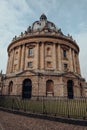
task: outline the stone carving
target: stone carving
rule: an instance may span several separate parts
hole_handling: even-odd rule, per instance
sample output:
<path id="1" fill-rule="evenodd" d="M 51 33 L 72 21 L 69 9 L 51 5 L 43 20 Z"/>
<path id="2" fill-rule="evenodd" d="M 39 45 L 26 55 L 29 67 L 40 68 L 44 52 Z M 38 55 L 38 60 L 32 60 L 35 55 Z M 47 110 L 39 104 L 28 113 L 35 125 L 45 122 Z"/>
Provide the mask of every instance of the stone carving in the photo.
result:
<path id="1" fill-rule="evenodd" d="M 25 35 L 27 35 L 27 33 L 29 32 L 25 31 Z"/>
<path id="2" fill-rule="evenodd" d="M 58 31 L 58 34 L 59 32 L 62 36 L 63 34 L 61 30 L 61 27 Z"/>
<path id="3" fill-rule="evenodd" d="M 13 37 L 12 41 L 14 41 L 18 38 L 17 37 L 18 36 Z"/>
<path id="4" fill-rule="evenodd" d="M 17 37 L 16 34 L 14 38 L 15 38 L 16 41 Z"/>
<path id="5" fill-rule="evenodd" d="M 21 36 L 23 37 L 23 32 L 21 32 Z"/>
<path id="6" fill-rule="evenodd" d="M 31 33 L 32 30 L 30 25 L 27 30 L 28 33 Z"/>
<path id="7" fill-rule="evenodd" d="M 73 40 L 72 36 L 69 34 L 68 33 L 68 38 L 72 40 Z"/>

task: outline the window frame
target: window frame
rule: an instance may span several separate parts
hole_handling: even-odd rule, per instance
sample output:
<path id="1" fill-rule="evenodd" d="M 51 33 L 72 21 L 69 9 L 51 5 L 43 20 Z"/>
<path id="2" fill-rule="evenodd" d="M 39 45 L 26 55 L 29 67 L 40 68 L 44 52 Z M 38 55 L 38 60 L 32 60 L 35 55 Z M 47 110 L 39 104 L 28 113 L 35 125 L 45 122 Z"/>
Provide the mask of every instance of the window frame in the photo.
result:
<path id="1" fill-rule="evenodd" d="M 52 54 L 51 49 L 50 47 L 49 47 L 47 47 L 46 52 L 47 56 L 51 56 L 51 52 Z"/>
<path id="2" fill-rule="evenodd" d="M 52 62 L 51 61 L 47 61 L 47 68 L 52 68 Z M 50 64 L 49 64 L 50 63 Z M 49 65 L 48 64 L 49 64 Z"/>
<path id="3" fill-rule="evenodd" d="M 30 57 L 34 55 L 33 47 L 29 47 L 28 50 L 28 56 Z"/>
<path id="4" fill-rule="evenodd" d="M 9 96 L 13 91 L 13 81 L 11 81 L 9 82 L 8 91 Z"/>
<path id="5" fill-rule="evenodd" d="M 63 49 L 63 58 L 67 58 L 67 50 L 65 49 Z"/>
<path id="6" fill-rule="evenodd" d="M 65 71 L 69 70 L 68 69 L 68 64 L 66 63 L 63 64 L 64 70 Z"/>
<path id="7" fill-rule="evenodd" d="M 30 68 L 34 67 L 33 66 L 33 62 L 31 61 L 27 63 L 27 67 Z"/>

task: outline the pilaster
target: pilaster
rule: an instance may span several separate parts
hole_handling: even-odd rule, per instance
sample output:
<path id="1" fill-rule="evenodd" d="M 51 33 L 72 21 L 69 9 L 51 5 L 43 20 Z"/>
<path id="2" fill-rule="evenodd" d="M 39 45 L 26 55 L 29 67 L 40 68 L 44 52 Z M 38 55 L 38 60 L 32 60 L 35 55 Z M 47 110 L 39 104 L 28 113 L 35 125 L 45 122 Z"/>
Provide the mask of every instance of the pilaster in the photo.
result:
<path id="1" fill-rule="evenodd" d="M 23 45 L 22 48 L 21 61 L 21 70 L 24 70 L 24 66 L 25 54 L 25 45 Z"/>
<path id="2" fill-rule="evenodd" d="M 21 47 L 20 45 L 19 50 L 18 61 L 18 70 L 20 70 L 21 60 L 21 53 L 22 55 L 21 51 Z"/>
<path id="3" fill-rule="evenodd" d="M 37 47 L 36 58 L 37 59 L 36 62 L 36 69 L 39 69 L 39 59 L 40 61 L 39 56 L 39 43 L 37 43 Z"/>
<path id="4" fill-rule="evenodd" d="M 45 47 L 43 42 L 42 44 L 42 58 L 41 56 L 42 60 L 42 67 L 40 68 L 44 69 L 45 65 Z M 41 60 L 41 59 L 40 58 L 40 60 Z"/>
<path id="5" fill-rule="evenodd" d="M 69 52 L 69 66 L 70 64 L 69 69 L 72 73 L 73 71 L 73 62 L 72 55 L 72 51 L 70 47 Z"/>
<path id="6" fill-rule="evenodd" d="M 55 71 L 57 67 L 56 65 L 57 65 L 56 61 L 57 63 L 56 59 L 57 61 L 56 56 L 56 44 L 54 42 L 53 47 L 53 57 L 54 67 Z"/>
<path id="7" fill-rule="evenodd" d="M 61 48 L 59 43 L 58 45 L 58 70 L 61 71 L 62 70 L 62 66 L 61 57 Z"/>
<path id="8" fill-rule="evenodd" d="M 11 74 L 13 72 L 14 66 L 14 54 L 15 50 L 13 48 L 12 52 L 12 56 L 11 61 L 12 59 L 11 68 Z"/>
<path id="9" fill-rule="evenodd" d="M 72 51 L 73 55 L 73 69 L 75 73 L 76 71 L 76 67 L 75 58 L 75 54 L 74 50 Z"/>

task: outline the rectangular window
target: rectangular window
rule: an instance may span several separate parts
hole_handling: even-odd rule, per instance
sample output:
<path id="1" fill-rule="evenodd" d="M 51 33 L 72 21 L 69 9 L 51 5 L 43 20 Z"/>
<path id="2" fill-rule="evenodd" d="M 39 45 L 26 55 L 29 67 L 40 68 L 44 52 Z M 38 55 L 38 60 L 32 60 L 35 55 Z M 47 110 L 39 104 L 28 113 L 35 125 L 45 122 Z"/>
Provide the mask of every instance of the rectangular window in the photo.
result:
<path id="1" fill-rule="evenodd" d="M 51 56 L 51 48 L 49 46 L 47 49 L 47 56 Z"/>
<path id="2" fill-rule="evenodd" d="M 64 65 L 64 71 L 67 71 L 67 66 L 69 65 L 65 64 Z"/>
<path id="3" fill-rule="evenodd" d="M 48 68 L 52 68 L 52 64 L 49 60 L 47 63 L 47 66 Z"/>
<path id="4" fill-rule="evenodd" d="M 66 50 L 63 50 L 63 57 L 66 58 L 67 57 Z"/>
<path id="5" fill-rule="evenodd" d="M 15 60 L 18 59 L 18 51 L 16 51 L 15 54 L 14 58 Z"/>
<path id="6" fill-rule="evenodd" d="M 17 64 L 15 64 L 14 67 L 14 71 L 17 70 Z"/>
<path id="7" fill-rule="evenodd" d="M 32 62 L 28 62 L 28 67 L 31 68 L 32 66 Z"/>
<path id="8" fill-rule="evenodd" d="M 33 56 L 33 48 L 29 48 L 28 52 L 28 56 Z"/>

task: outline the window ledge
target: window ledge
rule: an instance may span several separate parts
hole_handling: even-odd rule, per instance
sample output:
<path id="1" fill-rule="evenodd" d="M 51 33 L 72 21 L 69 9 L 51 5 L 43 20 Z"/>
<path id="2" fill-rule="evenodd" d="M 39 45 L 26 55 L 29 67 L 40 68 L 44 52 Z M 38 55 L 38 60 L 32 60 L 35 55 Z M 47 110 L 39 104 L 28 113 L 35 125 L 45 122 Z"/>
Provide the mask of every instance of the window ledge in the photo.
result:
<path id="1" fill-rule="evenodd" d="M 33 55 L 29 56 L 26 57 L 30 58 L 33 58 L 35 56 Z"/>

